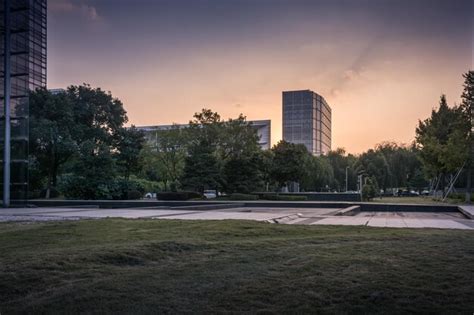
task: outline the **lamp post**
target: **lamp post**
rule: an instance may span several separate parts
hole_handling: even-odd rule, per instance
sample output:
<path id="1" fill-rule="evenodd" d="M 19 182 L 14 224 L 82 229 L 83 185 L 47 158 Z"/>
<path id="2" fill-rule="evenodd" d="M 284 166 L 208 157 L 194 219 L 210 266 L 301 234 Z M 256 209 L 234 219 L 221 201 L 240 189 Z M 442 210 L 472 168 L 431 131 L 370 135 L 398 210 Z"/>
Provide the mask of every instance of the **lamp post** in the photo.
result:
<path id="1" fill-rule="evenodd" d="M 348 190 L 348 170 L 349 166 L 346 166 L 345 171 L 345 192 L 349 191 Z"/>

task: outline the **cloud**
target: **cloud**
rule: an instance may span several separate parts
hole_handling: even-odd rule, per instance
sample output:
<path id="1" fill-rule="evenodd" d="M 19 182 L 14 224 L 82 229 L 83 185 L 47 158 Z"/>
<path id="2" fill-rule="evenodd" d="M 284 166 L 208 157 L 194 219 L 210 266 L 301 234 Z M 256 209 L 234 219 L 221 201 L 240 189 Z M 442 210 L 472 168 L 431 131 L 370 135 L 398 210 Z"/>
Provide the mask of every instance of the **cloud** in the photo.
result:
<path id="1" fill-rule="evenodd" d="M 92 21 L 97 21 L 101 19 L 101 17 L 98 13 L 96 8 L 93 6 L 88 4 L 83 1 L 79 3 L 73 0 L 50 0 L 49 7 L 52 12 L 59 13 L 76 13 Z"/>

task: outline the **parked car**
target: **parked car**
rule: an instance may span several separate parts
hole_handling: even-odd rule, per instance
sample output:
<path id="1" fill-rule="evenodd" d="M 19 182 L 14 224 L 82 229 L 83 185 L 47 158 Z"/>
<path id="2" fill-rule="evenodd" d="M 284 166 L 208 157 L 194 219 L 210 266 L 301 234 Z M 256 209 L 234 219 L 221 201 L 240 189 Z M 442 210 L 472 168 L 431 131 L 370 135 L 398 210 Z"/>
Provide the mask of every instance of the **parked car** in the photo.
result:
<path id="1" fill-rule="evenodd" d="M 204 190 L 204 193 L 203 194 L 206 199 L 212 199 L 217 197 L 217 191 L 215 190 Z"/>
<path id="2" fill-rule="evenodd" d="M 429 196 L 430 195 L 430 191 L 426 190 L 423 190 L 421 193 L 421 195 L 425 196 Z"/>
<path id="3" fill-rule="evenodd" d="M 156 199 L 156 193 L 149 192 L 145 194 L 145 198 L 148 199 Z"/>

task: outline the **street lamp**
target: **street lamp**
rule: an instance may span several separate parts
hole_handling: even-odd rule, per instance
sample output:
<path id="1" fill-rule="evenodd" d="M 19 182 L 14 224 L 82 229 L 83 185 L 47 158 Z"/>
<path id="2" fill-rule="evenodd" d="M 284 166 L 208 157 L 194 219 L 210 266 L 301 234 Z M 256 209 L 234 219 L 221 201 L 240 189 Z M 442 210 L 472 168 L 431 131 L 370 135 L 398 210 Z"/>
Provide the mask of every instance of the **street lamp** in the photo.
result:
<path id="1" fill-rule="evenodd" d="M 346 166 L 345 171 L 345 192 L 349 191 L 348 190 L 348 172 L 349 166 Z"/>

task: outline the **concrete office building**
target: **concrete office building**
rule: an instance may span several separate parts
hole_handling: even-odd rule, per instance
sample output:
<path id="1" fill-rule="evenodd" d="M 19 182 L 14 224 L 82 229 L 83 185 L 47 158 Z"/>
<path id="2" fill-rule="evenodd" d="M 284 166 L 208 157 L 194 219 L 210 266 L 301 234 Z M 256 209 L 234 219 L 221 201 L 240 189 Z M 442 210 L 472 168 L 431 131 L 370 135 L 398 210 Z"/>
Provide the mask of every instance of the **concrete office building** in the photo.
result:
<path id="1" fill-rule="evenodd" d="M 307 148 L 309 152 L 315 155 L 327 154 L 331 149 L 331 109 L 323 97 L 316 93 L 310 90 L 299 90 L 297 91 L 286 91 L 282 92 L 283 139 L 288 142 L 298 144 L 304 144 Z"/>
<path id="2" fill-rule="evenodd" d="M 271 148 L 271 120 L 256 120 L 252 121 L 248 121 L 251 125 L 256 131 L 259 138 L 259 145 L 263 150 L 267 150 Z M 146 138 L 149 143 L 153 145 L 159 138 L 160 131 L 168 130 L 174 127 L 184 128 L 190 126 L 187 124 L 176 124 L 172 125 L 165 125 L 143 126 L 137 126 L 137 128 L 145 132 Z"/>
<path id="3" fill-rule="evenodd" d="M 47 11 L 47 0 L 1 0 L 0 7 L 2 60 L 0 64 L 0 76 L 1 122 L 0 132 L 2 167 L 2 191 L 3 206 L 9 206 L 11 200 L 26 200 L 28 191 L 28 159 L 29 91 L 42 87 L 46 87 L 46 75 L 47 49 L 46 45 Z"/>

